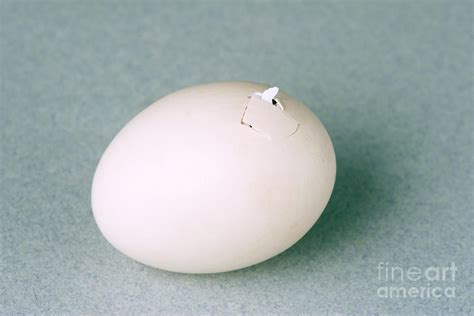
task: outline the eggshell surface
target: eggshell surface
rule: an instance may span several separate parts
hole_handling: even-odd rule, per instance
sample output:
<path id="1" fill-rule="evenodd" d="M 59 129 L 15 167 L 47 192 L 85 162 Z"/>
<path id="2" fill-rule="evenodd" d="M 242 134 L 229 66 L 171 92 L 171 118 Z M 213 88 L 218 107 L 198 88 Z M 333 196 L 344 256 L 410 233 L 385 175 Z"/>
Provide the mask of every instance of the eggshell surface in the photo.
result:
<path id="1" fill-rule="evenodd" d="M 264 91 L 269 86 L 250 82 L 223 82 L 190 87 L 175 92 L 158 100 L 135 117 L 117 134 L 101 158 L 94 177 L 92 188 L 92 209 L 98 227 L 107 240 L 122 253 L 143 264 L 170 271 L 189 273 L 215 273 L 243 268 L 266 260 L 284 251 L 301 238 L 315 223 L 326 206 L 334 185 L 336 169 L 335 153 L 329 136 L 319 119 L 301 102 L 281 91 L 276 97 L 282 109 L 264 108 L 280 118 L 272 119 L 270 115 L 254 111 L 251 118 L 249 104 L 252 93 Z M 281 125 L 288 121 L 288 128 Z"/>

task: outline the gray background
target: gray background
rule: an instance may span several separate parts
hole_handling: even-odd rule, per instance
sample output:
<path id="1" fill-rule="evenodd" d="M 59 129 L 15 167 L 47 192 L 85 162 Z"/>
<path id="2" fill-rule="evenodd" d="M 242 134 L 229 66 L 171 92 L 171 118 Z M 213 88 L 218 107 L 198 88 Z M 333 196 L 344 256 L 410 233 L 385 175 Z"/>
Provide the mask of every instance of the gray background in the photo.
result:
<path id="1" fill-rule="evenodd" d="M 190 2 L 154 1 L 0 1 L 1 51 L 1 279 L 0 290 L 1 314 L 34 313 L 106 314 L 113 313 L 287 313 L 434 312 L 472 313 L 473 114 L 472 2 L 395 1 L 281 2 L 205 1 Z M 90 210 L 90 187 L 95 168 L 108 143 L 127 121 L 159 97 L 185 86 L 223 80 L 248 80 L 277 85 L 309 105 L 325 124 L 335 144 L 338 164 L 337 182 L 330 203 L 315 227 L 294 247 L 267 262 L 236 272 L 213 275 L 183 275 L 152 269 L 132 261 L 112 248 L 99 233 Z M 456 287 L 456 298 L 428 298 L 386 299 L 376 296 L 379 286 L 427 286 L 426 282 L 379 282 L 377 264 L 385 261 L 391 266 L 416 267 L 445 266 L 454 261 L 458 269 L 455 281 L 436 285 Z"/>

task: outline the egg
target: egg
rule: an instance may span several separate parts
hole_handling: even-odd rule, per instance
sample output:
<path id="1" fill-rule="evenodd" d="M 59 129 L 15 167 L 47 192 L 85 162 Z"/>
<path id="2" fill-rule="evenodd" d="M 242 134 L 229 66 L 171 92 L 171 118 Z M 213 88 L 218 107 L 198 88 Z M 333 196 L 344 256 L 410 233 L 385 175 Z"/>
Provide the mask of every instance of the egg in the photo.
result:
<path id="1" fill-rule="evenodd" d="M 284 251 L 300 239 L 317 222 L 329 199 L 335 182 L 336 166 L 335 153 L 328 133 L 318 118 L 303 103 L 276 88 L 252 82 L 221 82 L 188 87 L 165 96 L 145 109 L 123 127 L 105 151 L 97 167 L 92 184 L 92 207 L 95 220 L 104 237 L 119 251 L 142 264 L 165 270 L 186 273 L 216 273 L 244 268 L 266 260 Z"/>

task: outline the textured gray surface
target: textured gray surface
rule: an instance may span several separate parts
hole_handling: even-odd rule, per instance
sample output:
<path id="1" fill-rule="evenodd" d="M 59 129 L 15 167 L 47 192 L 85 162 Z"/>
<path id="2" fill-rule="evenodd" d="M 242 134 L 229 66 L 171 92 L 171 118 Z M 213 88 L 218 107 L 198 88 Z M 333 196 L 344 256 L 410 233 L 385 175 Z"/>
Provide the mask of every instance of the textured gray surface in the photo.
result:
<path id="1" fill-rule="evenodd" d="M 472 2 L 416 2 L 374 1 L 325 3 L 321 2 L 264 2 L 252 3 L 223 1 L 175 2 L 11 1 L 0 0 L 1 86 L 1 276 L 0 293 L 0 314 L 34 313 L 43 314 L 60 313 L 85 314 L 181 312 L 186 313 L 346 313 L 375 312 L 472 313 L 472 238 L 473 172 L 472 31 L 473 13 Z M 337 154 L 338 168 L 336 187 L 328 208 L 313 229 L 294 247 L 267 262 L 243 270 L 217 275 L 188 275 L 168 273 L 135 263 L 112 248 L 97 231 L 90 209 L 90 187 L 96 164 L 111 139 L 127 121 L 157 98 L 184 86 L 222 80 L 248 80 L 276 84 L 309 105 L 325 124 L 332 137 Z M 458 269 L 455 281 L 447 285 L 456 286 L 456 298 L 427 298 L 385 299 L 377 296 L 377 288 L 387 284 L 378 280 L 377 264 L 381 262 L 408 267 L 444 266 L 454 261 Z M 426 282 L 391 282 L 403 286 L 426 286 Z"/>

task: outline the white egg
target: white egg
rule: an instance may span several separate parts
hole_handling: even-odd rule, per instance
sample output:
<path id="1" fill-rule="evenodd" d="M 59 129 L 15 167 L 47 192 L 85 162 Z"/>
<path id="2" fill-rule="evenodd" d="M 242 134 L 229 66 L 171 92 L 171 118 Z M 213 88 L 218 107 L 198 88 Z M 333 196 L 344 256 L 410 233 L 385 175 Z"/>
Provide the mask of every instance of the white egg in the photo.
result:
<path id="1" fill-rule="evenodd" d="M 92 189 L 92 208 L 98 227 L 108 241 L 122 253 L 141 263 L 165 270 L 188 273 L 216 273 L 243 268 L 266 260 L 286 250 L 302 237 L 314 224 L 326 206 L 334 185 L 336 169 L 335 153 L 329 136 L 319 119 L 301 102 L 279 90 L 273 102 L 268 102 L 277 90 L 266 90 L 269 86 L 247 82 L 223 82 L 190 87 L 180 90 L 158 100 L 135 117 L 116 136 L 103 155 L 95 173 Z"/>

